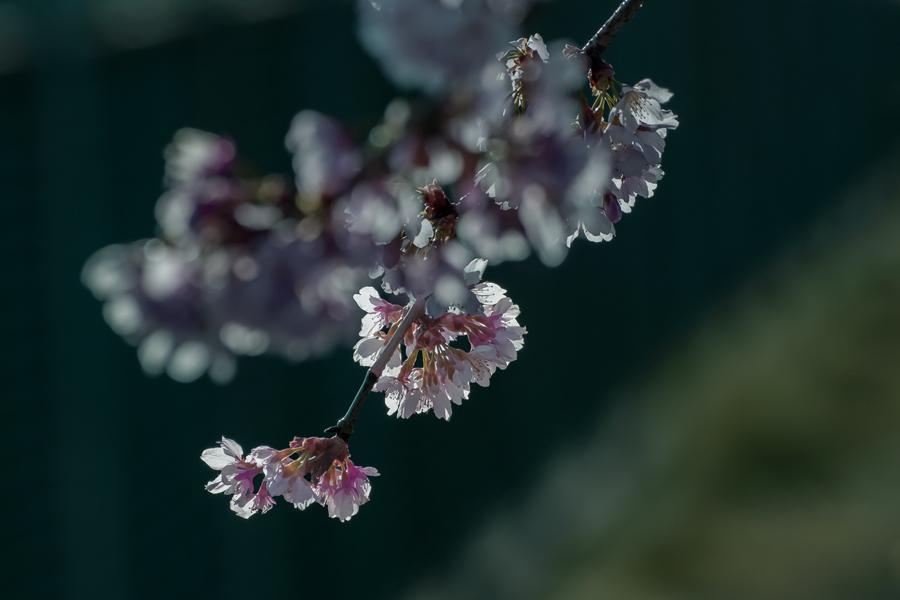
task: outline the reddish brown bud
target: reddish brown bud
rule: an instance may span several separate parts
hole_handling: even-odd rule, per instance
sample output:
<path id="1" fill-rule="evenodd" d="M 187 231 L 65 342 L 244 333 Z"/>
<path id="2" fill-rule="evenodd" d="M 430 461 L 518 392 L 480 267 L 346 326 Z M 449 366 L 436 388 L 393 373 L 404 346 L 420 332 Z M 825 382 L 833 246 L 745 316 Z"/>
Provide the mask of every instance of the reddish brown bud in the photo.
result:
<path id="1" fill-rule="evenodd" d="M 302 451 L 311 455 L 307 462 L 307 470 L 312 476 L 314 481 L 320 479 L 335 462 L 344 462 L 349 456 L 349 449 L 345 441 L 339 437 L 335 436 L 330 438 L 306 438 L 301 448 Z"/>
<path id="2" fill-rule="evenodd" d="M 453 205 L 449 200 L 440 185 L 432 183 L 418 190 L 425 206 L 425 216 L 432 221 L 439 219 L 451 214 L 455 215 L 456 211 Z"/>

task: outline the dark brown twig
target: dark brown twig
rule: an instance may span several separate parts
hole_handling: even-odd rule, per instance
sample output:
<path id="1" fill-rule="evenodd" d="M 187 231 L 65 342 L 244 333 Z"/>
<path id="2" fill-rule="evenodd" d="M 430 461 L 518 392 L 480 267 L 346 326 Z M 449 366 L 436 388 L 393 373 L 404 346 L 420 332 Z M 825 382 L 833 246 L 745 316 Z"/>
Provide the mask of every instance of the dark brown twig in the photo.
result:
<path id="1" fill-rule="evenodd" d="M 412 305 L 374 363 L 369 369 L 362 385 L 346 413 L 335 426 L 328 428 L 326 432 L 335 434 L 347 442 L 353 434 L 355 422 L 366 398 L 378 380 L 384 368 L 413 323 L 424 314 L 426 298 L 419 298 Z"/>
<path id="2" fill-rule="evenodd" d="M 581 50 L 591 59 L 592 63 L 599 60 L 603 52 L 610 44 L 613 38 L 622 26 L 634 17 L 644 0 L 624 0 L 613 14 Z"/>

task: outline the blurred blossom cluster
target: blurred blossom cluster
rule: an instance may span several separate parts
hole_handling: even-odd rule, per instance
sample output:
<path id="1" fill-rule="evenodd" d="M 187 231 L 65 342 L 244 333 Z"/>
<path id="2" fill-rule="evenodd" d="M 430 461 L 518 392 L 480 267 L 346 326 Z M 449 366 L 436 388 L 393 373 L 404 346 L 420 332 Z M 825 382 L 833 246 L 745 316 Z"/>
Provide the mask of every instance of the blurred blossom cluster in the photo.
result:
<path id="1" fill-rule="evenodd" d="M 157 204 L 158 237 L 100 250 L 84 268 L 84 282 L 105 303 L 104 313 L 112 328 L 137 347 L 143 369 L 187 382 L 207 372 L 214 381 L 227 382 L 235 372 L 235 356 L 270 352 L 296 361 L 320 354 L 340 343 L 352 344 L 359 304 L 369 315 L 354 357 L 363 365 L 371 365 L 412 301 L 426 298 L 425 313 L 405 337 L 406 358 L 399 348 L 378 383 L 392 411 L 403 417 L 428 410 L 449 419 L 451 404 L 468 397 L 471 381 L 485 386 L 494 369 L 506 367 L 523 343 L 517 308 L 495 284 L 479 283 L 486 265 L 522 259 L 533 252 L 549 267 L 562 262 L 575 238 L 606 242 L 616 234 L 614 224 L 634 207 L 637 197 L 651 197 L 663 174 L 660 165 L 667 132 L 679 124 L 673 113 L 661 107 L 672 95 L 646 79 L 630 87 L 616 81 L 612 66 L 558 43 L 546 44 L 539 34 L 517 40 L 517 26 L 535 2 L 527 0 L 359 0 L 359 37 L 397 86 L 425 93 L 418 101 L 396 98 L 364 139 L 358 140 L 328 116 L 307 110 L 296 115 L 285 140 L 293 159 L 295 178 L 245 176 L 231 139 L 193 130 L 181 130 L 165 153 L 167 190 Z M 449 345 L 461 335 L 468 338 L 471 349 L 464 351 Z M 383 300 L 372 285 L 375 281 L 392 300 Z"/>
<path id="2" fill-rule="evenodd" d="M 235 355 L 256 355 L 269 351 L 296 361 L 327 351 L 352 334 L 353 292 L 365 281 L 373 248 L 367 237 L 349 235 L 344 227 L 335 227 L 324 203 L 328 182 L 318 181 L 321 196 L 310 193 L 300 202 L 293 182 L 278 176 L 247 178 L 239 176 L 234 142 L 208 133 L 188 129 L 179 131 L 166 151 L 167 192 L 158 200 L 156 211 L 159 233 L 156 238 L 107 247 L 95 254 L 84 267 L 83 279 L 96 296 L 105 301 L 104 314 L 112 329 L 137 346 L 140 363 L 148 373 L 165 372 L 178 381 L 191 381 L 207 371 L 214 381 L 226 383 L 235 373 Z"/>

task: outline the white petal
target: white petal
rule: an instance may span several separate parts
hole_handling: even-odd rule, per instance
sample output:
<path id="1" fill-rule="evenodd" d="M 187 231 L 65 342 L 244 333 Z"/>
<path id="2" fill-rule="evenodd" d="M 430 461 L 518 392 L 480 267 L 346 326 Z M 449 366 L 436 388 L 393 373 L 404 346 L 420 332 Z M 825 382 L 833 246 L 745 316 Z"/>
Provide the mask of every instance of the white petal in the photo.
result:
<path id="1" fill-rule="evenodd" d="M 490 282 L 482 282 L 471 289 L 481 303 L 485 305 L 494 305 L 501 301 L 505 296 L 506 290 L 495 284 Z"/>
<path id="2" fill-rule="evenodd" d="M 221 493 L 227 490 L 232 487 L 228 483 L 223 482 L 221 474 L 213 480 L 209 482 L 206 487 L 206 490 L 211 493 Z"/>
<path id="3" fill-rule="evenodd" d="M 228 453 L 235 457 L 239 458 L 243 457 L 243 452 L 242 448 L 238 443 L 231 439 L 227 438 L 223 436 L 221 444 L 222 448 Z"/>
<path id="4" fill-rule="evenodd" d="M 361 322 L 361 328 L 359 333 L 360 337 L 370 337 L 385 326 L 385 317 L 380 313 L 369 313 L 364 316 Z"/>
<path id="5" fill-rule="evenodd" d="M 201 454 L 201 458 L 207 465 L 216 470 L 220 470 L 226 466 L 235 462 L 235 458 L 224 451 L 220 446 L 219 448 L 212 448 L 204 450 Z"/>
<path id="6" fill-rule="evenodd" d="M 248 456 L 248 461 L 258 465 L 263 465 L 269 463 L 275 456 L 276 452 L 273 448 L 266 446 L 260 446 L 252 449 L 250 454 Z"/>
<path id="7" fill-rule="evenodd" d="M 487 260 L 480 258 L 476 258 L 469 263 L 463 270 L 465 274 L 464 278 L 466 286 L 472 286 L 478 283 L 482 278 L 488 262 Z"/>
<path id="8" fill-rule="evenodd" d="M 353 359 L 361 365 L 368 367 L 372 366 L 375 362 L 379 353 L 384 346 L 384 340 L 377 337 L 371 337 L 360 340 L 354 347 Z"/>
<path id="9" fill-rule="evenodd" d="M 381 300 L 379 293 L 375 289 L 374 287 L 368 286 L 361 289 L 358 293 L 353 296 L 353 298 L 362 310 L 372 313 L 376 304 L 373 300 Z"/>
<path id="10" fill-rule="evenodd" d="M 269 472 L 266 472 L 266 482 L 268 495 L 273 496 L 286 495 L 290 484 L 290 479 L 283 476 L 283 472 L 279 469 L 273 471 L 270 477 Z M 269 469 L 268 465 L 265 469 Z"/>
<path id="11" fill-rule="evenodd" d="M 412 243 L 419 248 L 423 248 L 428 245 L 434 234 L 433 227 L 427 219 L 421 219 L 418 229 L 418 233 L 412 238 Z"/>
<path id="12" fill-rule="evenodd" d="M 245 519 L 249 519 L 256 511 L 253 507 L 253 502 L 247 499 L 238 499 L 235 497 L 230 504 L 231 510 L 235 512 L 239 516 Z"/>
<path id="13" fill-rule="evenodd" d="M 305 479 L 299 478 L 295 478 L 291 480 L 291 487 L 284 495 L 285 500 L 293 504 L 297 508 L 303 510 L 316 500 L 315 494 L 310 484 Z"/>
<path id="14" fill-rule="evenodd" d="M 669 101 L 673 95 L 671 91 L 665 88 L 656 85 L 649 79 L 644 79 L 635 84 L 634 88 L 643 92 L 655 100 L 660 103 L 665 103 Z"/>

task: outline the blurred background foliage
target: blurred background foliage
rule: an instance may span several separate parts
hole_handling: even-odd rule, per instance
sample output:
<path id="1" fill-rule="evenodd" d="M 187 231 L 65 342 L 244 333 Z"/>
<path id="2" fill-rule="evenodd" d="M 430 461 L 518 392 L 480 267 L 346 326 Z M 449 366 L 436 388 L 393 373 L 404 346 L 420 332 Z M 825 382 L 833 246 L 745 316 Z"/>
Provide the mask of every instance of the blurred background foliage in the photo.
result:
<path id="1" fill-rule="evenodd" d="M 191 126 L 233 136 L 242 155 L 264 172 L 291 173 L 283 139 L 293 113 L 308 107 L 336 116 L 362 136 L 396 94 L 354 37 L 354 4 L 348 1 L 27 0 L 0 3 L 0 190 L 4 211 L 0 241 L 7 270 L 0 314 L 3 335 L 2 438 L 7 452 L 4 532 L 14 553 L 4 563 L 4 589 L 14 597 L 246 597 L 328 593 L 336 597 L 369 597 L 890 598 L 900 594 L 900 476 L 896 471 L 900 291 L 897 141 L 889 124 L 900 94 L 900 5 L 894 1 L 648 2 L 606 53 L 623 82 L 649 77 L 676 92 L 671 105 L 683 125 L 670 136 L 660 189 L 619 225 L 617 239 L 600 247 L 578 243 L 563 266 L 547 271 L 534 258 L 487 272 L 521 306 L 527 342 L 519 360 L 457 411 L 449 425 L 426 416 L 403 422 L 386 418 L 377 399 L 363 413 L 351 451 L 359 463 L 379 467 L 371 502 L 348 524 L 283 507 L 245 522 L 201 488 L 212 475 L 198 456 L 224 433 L 250 447 L 316 433 L 340 417 L 363 375 L 346 351 L 294 367 L 269 358 L 242 359 L 236 380 L 228 387 L 145 378 L 133 350 L 107 328 L 96 300 L 79 283 L 80 267 L 92 252 L 105 245 L 152 234 L 154 205 L 162 189 L 163 148 L 177 128 Z M 617 1 L 560 0 L 538 7 L 524 30 L 583 43 L 612 11 Z"/>
<path id="2" fill-rule="evenodd" d="M 452 567 L 422 583 L 410 597 L 431 600 L 448 598 L 661 599 L 676 598 L 817 599 L 896 598 L 900 589 L 900 477 L 896 474 L 900 456 L 900 318 L 900 161 L 894 159 L 845 200 L 841 212 L 880 202 L 867 224 L 837 235 L 838 215 L 831 215 L 805 244 L 797 244 L 770 269 L 754 277 L 687 337 L 674 345 L 639 381 L 623 387 L 614 408 L 591 439 L 569 439 L 542 460 L 541 477 L 511 506 L 493 510 Z"/>

